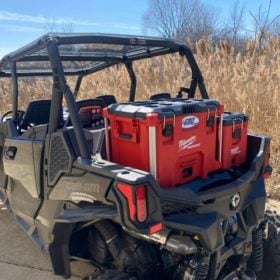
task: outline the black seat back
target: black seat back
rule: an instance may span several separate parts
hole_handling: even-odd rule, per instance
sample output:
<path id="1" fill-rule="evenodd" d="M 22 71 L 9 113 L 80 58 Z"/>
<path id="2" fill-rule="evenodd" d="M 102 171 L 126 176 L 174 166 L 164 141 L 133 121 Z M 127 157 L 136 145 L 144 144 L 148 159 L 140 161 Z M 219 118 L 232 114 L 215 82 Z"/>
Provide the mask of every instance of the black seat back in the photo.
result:
<path id="1" fill-rule="evenodd" d="M 49 121 L 50 116 L 51 100 L 32 100 L 34 101 L 30 101 L 27 107 L 26 111 L 22 120 L 20 124 L 20 128 L 23 129 L 27 129 L 29 124 L 39 125 L 42 124 L 47 124 Z"/>
<path id="2" fill-rule="evenodd" d="M 154 100 L 165 99 L 169 99 L 171 98 L 171 94 L 169 93 L 159 93 L 152 95 L 150 98 L 150 100 Z"/>
<path id="3" fill-rule="evenodd" d="M 107 107 L 106 106 L 106 102 L 103 99 L 99 98 L 96 98 L 92 99 L 84 99 L 76 101 L 76 104 L 78 108 L 78 110 L 82 108 L 82 107 L 93 106 L 99 106 L 103 108 Z"/>
<path id="4" fill-rule="evenodd" d="M 79 113 L 82 124 L 84 128 L 87 128 L 96 129 L 104 127 L 104 121 L 102 113 L 102 109 L 106 107 L 104 100 L 97 98 L 93 99 L 85 99 L 76 101 L 76 103 Z M 72 125 L 70 117 L 69 117 L 65 124 L 65 127 L 71 125 Z"/>
<path id="5" fill-rule="evenodd" d="M 117 102 L 116 97 L 113 95 L 101 95 L 96 97 L 99 99 L 105 100 L 104 101 L 106 105 L 106 107 L 112 104 L 118 103 Z"/>

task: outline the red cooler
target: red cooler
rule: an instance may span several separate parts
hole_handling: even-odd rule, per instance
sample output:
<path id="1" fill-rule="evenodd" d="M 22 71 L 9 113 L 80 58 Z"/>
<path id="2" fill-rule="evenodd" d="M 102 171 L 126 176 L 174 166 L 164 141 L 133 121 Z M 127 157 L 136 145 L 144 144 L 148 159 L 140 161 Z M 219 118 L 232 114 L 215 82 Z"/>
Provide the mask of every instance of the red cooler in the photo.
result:
<path id="1" fill-rule="evenodd" d="M 104 110 L 104 115 L 110 122 L 111 128 L 107 134 L 109 138 L 107 143 L 111 143 L 108 152 L 111 161 L 127 166 L 150 172 L 157 180 L 162 188 L 170 188 L 190 181 L 197 177 L 206 178 L 209 172 L 219 169 L 221 165 L 217 158 L 219 147 L 217 142 L 218 128 L 217 118 L 223 113 L 223 105 L 214 100 L 176 99 L 170 99 L 163 101 L 137 102 L 121 104 L 113 104 Z"/>
<path id="2" fill-rule="evenodd" d="M 223 116 L 222 142 L 222 151 L 221 155 L 222 159 L 222 168 L 227 170 L 233 167 L 238 167 L 246 161 L 247 143 L 248 118 L 245 114 L 241 113 L 224 113 Z"/>

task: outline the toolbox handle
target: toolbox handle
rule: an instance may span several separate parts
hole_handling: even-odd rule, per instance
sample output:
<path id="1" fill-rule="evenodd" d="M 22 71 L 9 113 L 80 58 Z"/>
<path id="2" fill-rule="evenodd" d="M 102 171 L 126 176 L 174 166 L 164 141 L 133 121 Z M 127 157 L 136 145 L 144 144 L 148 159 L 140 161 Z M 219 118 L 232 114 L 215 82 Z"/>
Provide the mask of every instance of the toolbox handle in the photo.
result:
<path id="1" fill-rule="evenodd" d="M 119 139 L 122 140 L 123 140 L 136 143 L 138 142 L 138 133 L 137 124 L 133 122 L 128 124 L 132 125 L 131 126 L 131 129 L 128 131 L 123 131 L 121 127 L 118 123 L 120 122 L 118 121 L 116 121 L 116 123 L 114 131 L 114 136 Z"/>
<path id="2" fill-rule="evenodd" d="M 137 136 L 137 132 L 135 131 L 130 134 L 131 133 L 125 133 L 119 132 L 117 129 L 116 133 L 118 138 L 122 140 L 133 142 L 137 143 L 138 141 Z"/>
<path id="3" fill-rule="evenodd" d="M 118 134 L 119 138 L 126 140 L 131 140 L 133 136 L 130 134 L 120 133 Z"/>

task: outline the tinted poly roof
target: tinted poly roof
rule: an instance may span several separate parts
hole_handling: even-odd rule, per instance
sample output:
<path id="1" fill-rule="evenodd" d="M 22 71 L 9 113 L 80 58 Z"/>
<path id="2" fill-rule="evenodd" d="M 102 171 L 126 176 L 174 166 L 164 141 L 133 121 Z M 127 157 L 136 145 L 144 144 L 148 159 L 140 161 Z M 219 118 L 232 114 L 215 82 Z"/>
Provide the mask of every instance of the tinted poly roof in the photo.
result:
<path id="1" fill-rule="evenodd" d="M 17 69 L 19 76 L 48 75 L 52 75 L 47 46 L 49 41 L 53 41 L 57 43 L 60 58 L 64 67 L 65 74 L 72 75 L 88 74 L 121 62 L 127 62 L 168 53 L 176 52 L 186 48 L 185 44 L 169 39 L 139 36 L 116 35 L 93 33 L 48 33 L 22 48 L 3 57 L 0 63 L 0 77 L 11 76 L 11 62 L 17 61 Z"/>

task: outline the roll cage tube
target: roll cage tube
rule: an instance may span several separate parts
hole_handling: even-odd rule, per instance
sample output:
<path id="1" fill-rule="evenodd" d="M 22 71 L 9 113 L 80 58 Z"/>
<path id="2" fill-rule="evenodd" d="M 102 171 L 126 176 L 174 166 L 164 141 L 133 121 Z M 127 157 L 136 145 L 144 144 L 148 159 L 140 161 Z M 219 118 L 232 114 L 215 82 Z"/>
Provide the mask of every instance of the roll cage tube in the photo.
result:
<path id="1" fill-rule="evenodd" d="M 129 101 L 132 102 L 135 100 L 136 87 L 137 83 L 137 80 L 133 67 L 131 60 L 130 62 L 124 62 L 124 64 L 129 75 L 131 83 L 130 86 Z M 77 98 L 82 81 L 83 77 L 89 75 L 89 74 L 85 75 L 79 75 L 77 79 L 74 91 L 74 95 L 75 99 Z"/>
<path id="2" fill-rule="evenodd" d="M 61 110 L 62 94 L 64 94 L 73 125 L 75 134 L 80 152 L 81 158 L 89 163 L 90 161 L 90 152 L 89 152 L 85 136 L 83 130 L 81 120 L 80 120 L 74 96 L 67 83 L 64 74 L 63 66 L 60 59 L 59 54 L 57 43 L 54 38 L 50 38 L 50 39 L 47 43 L 47 49 L 53 73 L 54 84 L 53 87 L 53 97 L 55 98 L 52 103 L 49 131 L 54 132 L 57 127 L 59 116 L 61 114 Z"/>
<path id="3" fill-rule="evenodd" d="M 74 95 L 75 99 L 77 98 L 81 84 L 82 83 L 83 75 L 79 75 L 77 79 L 74 91 Z"/>
<path id="4" fill-rule="evenodd" d="M 198 85 L 201 95 L 202 98 L 205 99 L 209 99 L 209 95 L 208 94 L 205 86 L 203 77 L 201 72 L 197 64 L 191 51 L 187 47 L 183 47 L 179 52 L 185 54 L 185 56 L 192 70 L 192 79 L 191 83 L 189 96 L 190 98 L 194 98 L 197 85 Z"/>
<path id="5" fill-rule="evenodd" d="M 135 95 L 136 91 L 137 81 L 135 73 L 133 69 L 133 67 L 132 62 L 129 62 L 125 63 L 126 68 L 130 78 L 131 82 L 130 88 L 129 101 L 132 102 L 135 100 Z"/>
<path id="6" fill-rule="evenodd" d="M 204 84 L 204 80 L 199 68 L 195 60 L 191 51 L 190 52 L 187 48 L 183 48 L 185 49 L 179 51 L 179 53 L 185 55 L 186 58 L 192 70 L 192 78 L 189 91 L 189 95 L 190 99 L 195 97 L 195 93 L 197 86 L 198 85 L 201 95 L 203 99 L 209 99 L 209 97 L 206 88 Z M 129 75 L 131 83 L 130 88 L 129 98 L 129 102 L 133 102 L 135 99 L 137 80 L 133 67 L 133 62 L 131 61 L 126 61 L 128 62 L 123 62 Z M 75 98 L 77 97 L 83 77 L 91 74 L 94 72 L 90 72 L 79 76 L 76 83 L 74 93 Z M 111 66 L 116 65 L 114 64 L 110 65 L 108 65 L 104 67 L 104 69 Z"/>
<path id="7" fill-rule="evenodd" d="M 18 79 L 17 70 L 17 66 L 15 61 L 12 61 L 11 64 L 11 69 L 12 87 L 12 95 L 13 93 L 12 100 L 12 119 L 17 125 L 18 120 L 17 116 L 18 106 Z"/>

